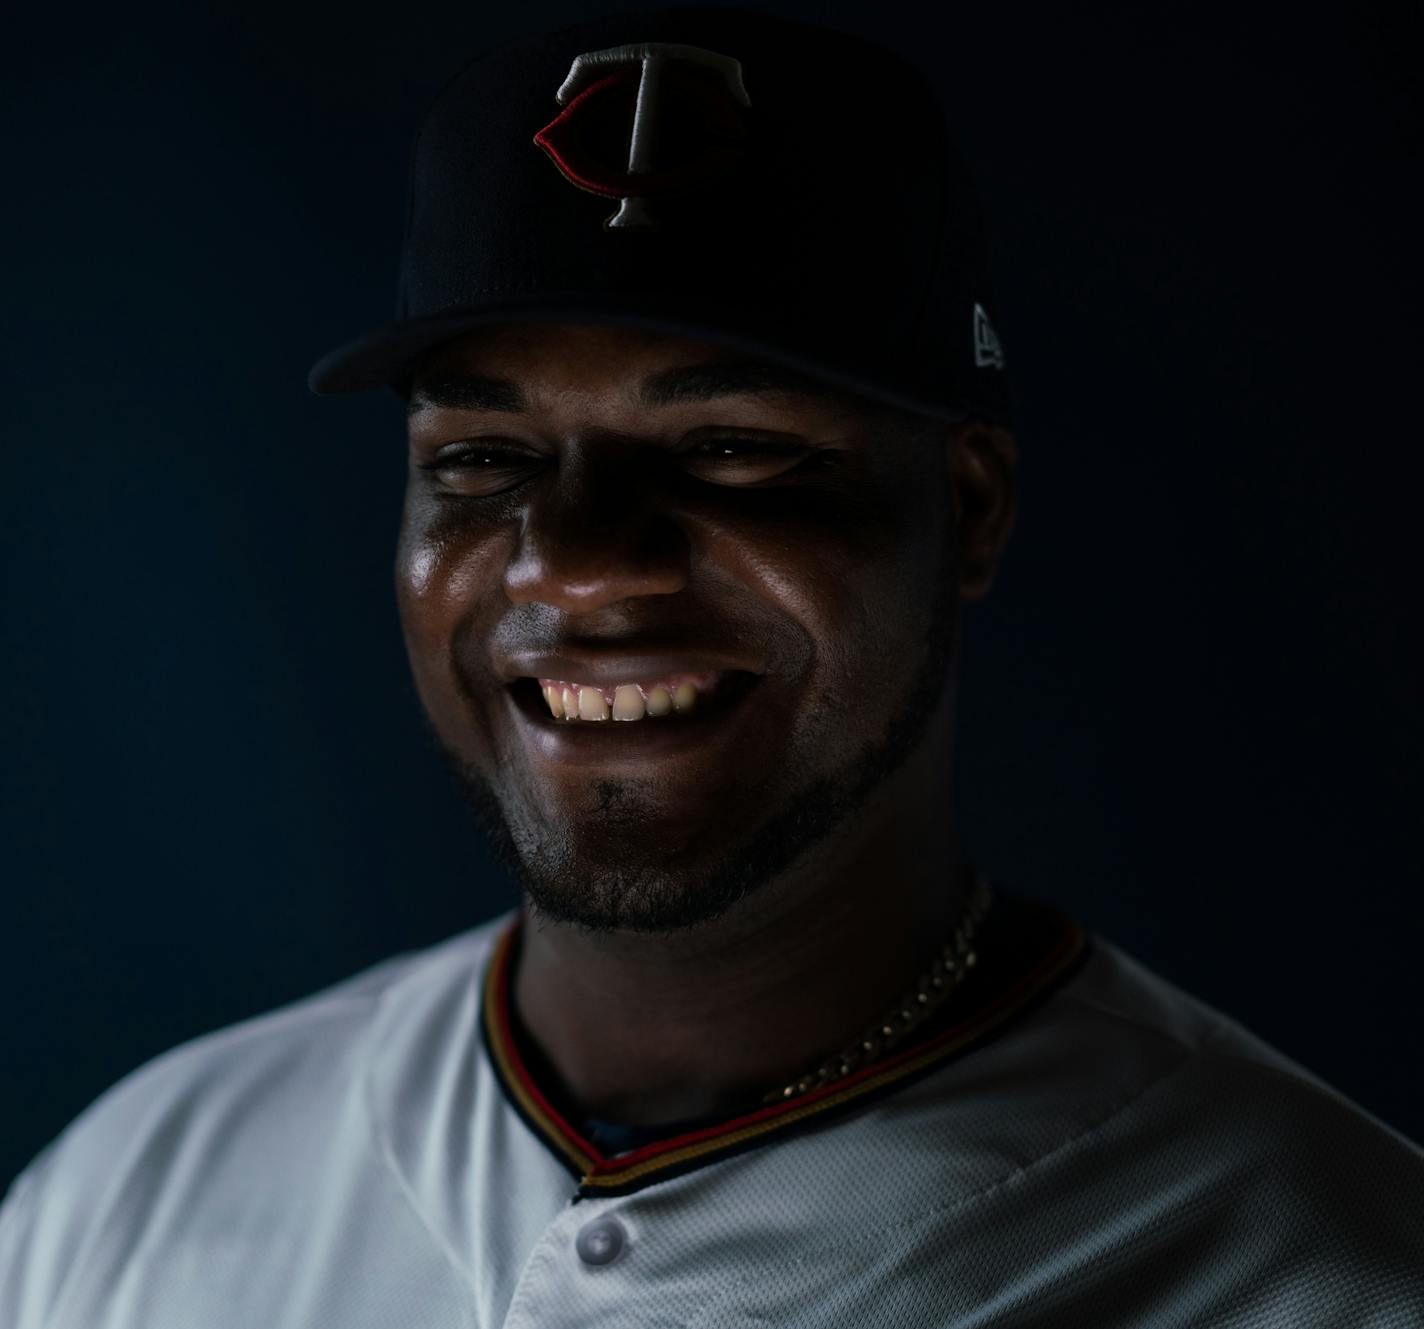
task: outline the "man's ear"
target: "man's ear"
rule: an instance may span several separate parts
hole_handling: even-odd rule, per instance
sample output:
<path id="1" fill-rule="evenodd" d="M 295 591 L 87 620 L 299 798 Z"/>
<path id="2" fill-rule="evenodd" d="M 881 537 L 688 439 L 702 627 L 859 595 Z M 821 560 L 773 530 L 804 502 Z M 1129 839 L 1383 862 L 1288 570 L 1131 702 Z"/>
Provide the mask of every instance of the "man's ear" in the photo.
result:
<path id="1" fill-rule="evenodd" d="M 1017 505 L 1017 447 L 1013 435 L 1004 427 L 976 420 L 969 420 L 952 425 L 946 442 L 953 510 L 952 533 L 957 545 L 961 599 L 966 602 L 978 600 L 988 592 L 1013 523 Z"/>

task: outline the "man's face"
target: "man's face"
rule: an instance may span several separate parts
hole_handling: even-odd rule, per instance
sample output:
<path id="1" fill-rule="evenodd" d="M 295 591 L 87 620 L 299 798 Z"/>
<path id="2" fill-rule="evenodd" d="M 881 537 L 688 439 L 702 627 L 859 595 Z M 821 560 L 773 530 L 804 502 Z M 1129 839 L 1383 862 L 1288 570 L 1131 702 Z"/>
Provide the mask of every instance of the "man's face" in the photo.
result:
<path id="1" fill-rule="evenodd" d="M 945 425 L 910 431 L 902 420 L 859 399 L 773 388 L 734 351 L 670 335 L 569 323 L 483 329 L 443 348 L 418 371 L 411 394 L 409 475 L 396 572 L 399 609 L 416 685 L 433 733 L 501 862 L 541 914 L 591 928 L 671 931 L 706 921 L 814 852 L 828 852 L 911 758 L 941 760 L 947 751 L 959 603 Z M 730 700 L 636 721 L 554 719 L 536 678 L 640 683 L 675 669 L 718 671 Z"/>

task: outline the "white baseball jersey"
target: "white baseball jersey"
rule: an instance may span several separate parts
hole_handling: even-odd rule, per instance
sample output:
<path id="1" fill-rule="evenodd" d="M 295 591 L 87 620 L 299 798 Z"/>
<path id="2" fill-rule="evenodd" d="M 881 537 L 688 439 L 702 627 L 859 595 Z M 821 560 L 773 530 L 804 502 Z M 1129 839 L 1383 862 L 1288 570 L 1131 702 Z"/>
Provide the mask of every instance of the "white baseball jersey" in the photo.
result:
<path id="1" fill-rule="evenodd" d="M 172 1050 L 112 1087 L 28 1167 L 0 1208 L 0 1325 L 10 1329 L 728 1329 L 774 1326 L 852 1329 L 1292 1329 L 1424 1327 L 1424 1153 L 1227 1019 L 1046 909 L 1031 954 L 927 1034 L 819 1092 L 613 1152 L 559 1105 L 513 1020 L 507 994 L 521 915 L 509 914 L 420 953 L 398 957 L 332 989 Z"/>

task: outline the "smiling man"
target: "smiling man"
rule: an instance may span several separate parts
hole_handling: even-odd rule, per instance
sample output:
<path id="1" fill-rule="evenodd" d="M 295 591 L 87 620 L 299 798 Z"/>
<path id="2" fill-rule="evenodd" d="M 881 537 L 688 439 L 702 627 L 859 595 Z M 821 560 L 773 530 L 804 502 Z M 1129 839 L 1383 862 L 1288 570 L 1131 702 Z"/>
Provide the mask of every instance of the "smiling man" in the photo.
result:
<path id="1" fill-rule="evenodd" d="M 970 890 L 945 813 L 958 604 L 985 591 L 1012 512 L 1012 443 L 1004 430 L 984 424 L 934 425 L 799 374 L 672 334 L 539 322 L 466 334 L 416 370 L 411 397 L 411 474 L 398 568 L 399 601 L 417 687 L 436 736 L 504 863 L 544 924 L 521 938 L 515 1005 L 575 1102 L 622 1120 L 693 1116 L 746 1105 L 876 1017 L 951 933 Z"/>
<path id="2" fill-rule="evenodd" d="M 445 87 L 417 140 L 398 320 L 323 358 L 311 376 L 319 392 L 393 387 L 409 405 L 409 474 L 394 582 L 409 659 L 431 734 L 523 900 L 521 908 L 288 1007 L 173 1050 L 112 1088 L 32 1163 L 0 1210 L 0 1323 L 8 1329 L 494 1329 L 734 1326 L 1398 1327 L 1424 1324 L 1424 1163 L 1420 1151 L 1222 1015 L 1167 984 L 1052 906 L 998 885 L 959 848 L 949 782 L 962 609 L 988 592 L 1014 517 L 1017 458 L 975 207 L 930 89 L 904 61 L 865 41 L 737 8 L 625 14 L 587 22 L 475 62 Z"/>

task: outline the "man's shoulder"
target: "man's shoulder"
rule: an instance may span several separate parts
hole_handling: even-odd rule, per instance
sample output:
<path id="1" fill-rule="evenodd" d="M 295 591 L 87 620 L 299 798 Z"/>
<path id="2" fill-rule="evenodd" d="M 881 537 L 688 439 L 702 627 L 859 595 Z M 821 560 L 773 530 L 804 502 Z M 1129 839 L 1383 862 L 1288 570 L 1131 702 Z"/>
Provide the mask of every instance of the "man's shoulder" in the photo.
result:
<path id="1" fill-rule="evenodd" d="M 117 1131 L 127 1134 L 156 1111 L 243 1095 L 255 1081 L 262 1080 L 268 1092 L 279 1092 L 284 1085 L 314 1084 L 335 1070 L 338 1076 L 367 1033 L 383 1000 L 399 989 L 465 982 L 479 965 L 508 916 L 502 916 L 419 950 L 399 953 L 296 1000 L 181 1043 L 136 1068 L 104 1092 L 70 1124 L 45 1153 L 72 1151 Z"/>
<path id="2" fill-rule="evenodd" d="M 1369 1160 L 1387 1186 L 1414 1190 L 1417 1210 L 1424 1215 L 1424 1151 L 1238 1021 L 1160 975 L 1106 938 L 1093 936 L 1081 963 L 1038 1000 L 905 1092 L 867 1115 L 858 1129 L 868 1148 L 896 1149 L 901 1133 L 937 1141 L 937 1166 L 956 1171 L 955 1189 L 966 1203 L 997 1190 L 1013 1175 L 1025 1194 L 1082 1164 L 1087 1174 L 1080 1189 L 1138 1190 L 1149 1178 L 1145 1162 L 1159 1147 L 1163 1185 L 1212 1174 L 1211 1160 L 1234 1168 L 1237 1179 L 1265 1187 L 1290 1186 L 1296 1173 L 1322 1194 L 1336 1179 L 1359 1199 L 1362 1192 L 1345 1177 L 1353 1163 Z M 936 1171 L 930 1189 L 943 1190 L 945 1183 Z"/>
<path id="3" fill-rule="evenodd" d="M 0 1210 L 0 1270 L 28 1247 L 24 1260 L 33 1276 L 37 1262 L 60 1269 L 70 1263 L 96 1227 L 119 1213 L 169 1202 L 186 1186 L 212 1185 L 214 1176 L 238 1175 L 256 1165 L 299 1175 L 308 1155 L 318 1153 L 338 1130 L 360 1133 L 363 1068 L 370 1042 L 390 1004 L 428 1001 L 431 991 L 468 989 L 509 915 L 503 915 L 429 947 L 396 955 L 288 1004 L 184 1042 L 141 1065 L 106 1090 L 37 1155 L 11 1187 Z"/>
<path id="4" fill-rule="evenodd" d="M 1038 1004 L 963 1056 L 848 1125 L 846 1138 L 809 1135 L 783 1170 L 788 1189 L 801 1177 L 829 1176 L 834 1156 L 849 1157 L 878 1184 L 858 1191 L 854 1218 L 807 1260 L 807 1268 L 831 1279 L 850 1250 L 904 1264 L 912 1257 L 936 1272 L 928 1296 L 938 1311 L 962 1313 L 957 1290 L 988 1278 L 1008 1304 L 1051 1308 L 1063 1321 L 1221 1325 L 1335 1323 L 1379 1327 L 1421 1323 L 1417 1271 L 1424 1258 L 1424 1152 L 1227 1015 L 1168 981 L 1102 937 L 1095 937 L 1083 963 Z M 869 1303 L 847 1303 L 836 1322 L 876 1323 Z M 1161 1318 L 1124 1312 L 1135 1295 L 1158 1300 Z M 836 1212 L 837 1181 L 823 1184 L 823 1212 Z"/>
<path id="5" fill-rule="evenodd" d="M 334 1075 L 339 1080 L 360 1047 L 384 999 L 397 990 L 463 983 L 481 962 L 507 919 L 506 914 L 420 950 L 399 953 L 294 1001 L 179 1044 L 144 1063 L 115 1083 L 86 1108 L 36 1160 L 52 1168 L 54 1154 L 72 1163 L 91 1151 L 111 1160 L 108 1138 L 129 1138 L 158 1114 L 216 1108 L 225 1100 L 245 1099 L 260 1081 L 266 1095 L 311 1088 Z"/>
<path id="6" fill-rule="evenodd" d="M 1043 1170 L 1054 1184 L 1110 1196 L 1112 1212 L 1143 1214 L 1144 1232 L 1180 1232 L 1185 1245 L 1201 1242 L 1223 1271 L 1236 1267 L 1245 1282 L 1274 1267 L 1295 1296 L 1305 1289 L 1333 1297 L 1353 1281 L 1362 1304 L 1404 1305 L 1411 1274 L 1424 1254 L 1424 1150 L 1237 1021 L 1163 978 L 1109 943 L 1098 941 L 1092 963 L 1061 994 L 1073 1025 L 1086 1032 L 1085 1042 L 1103 1055 L 1153 1060 L 1153 1071 L 1124 1086 L 1120 1100 Z M 1392 1322 L 1361 1317 L 1359 1324 Z"/>
<path id="7" fill-rule="evenodd" d="M 1060 995 L 1079 1027 L 1095 1030 L 1106 1044 L 1152 1048 L 1163 1067 L 1208 1079 L 1217 1084 L 1239 1083 L 1250 1096 L 1237 1103 L 1242 1110 L 1273 1097 L 1337 1120 L 1357 1120 L 1365 1130 L 1389 1130 L 1372 1115 L 1240 1021 L 1159 974 L 1108 940 L 1095 936 L 1092 956 L 1073 982 L 1066 984 Z"/>
<path id="8" fill-rule="evenodd" d="M 1420 1149 L 1321 1078 L 1237 1020 L 1165 978 L 1107 940 L 1095 937 L 1092 956 L 1076 979 L 1059 994 L 1073 1024 L 1089 1042 L 1120 1055 L 1149 1057 L 1155 1073 L 1141 1076 L 1136 1092 L 1169 1103 L 1205 1090 L 1230 1109 L 1226 1117 L 1244 1135 L 1263 1128 L 1277 1148 L 1310 1127 L 1373 1137 L 1423 1159 Z"/>

